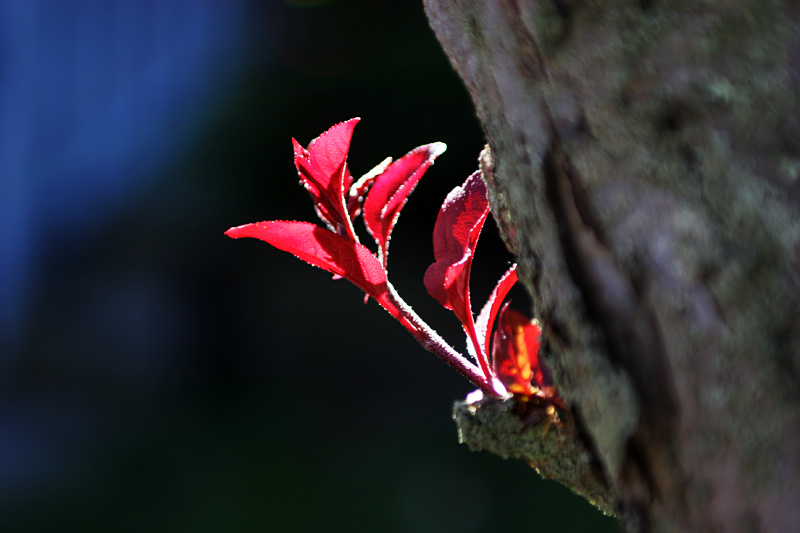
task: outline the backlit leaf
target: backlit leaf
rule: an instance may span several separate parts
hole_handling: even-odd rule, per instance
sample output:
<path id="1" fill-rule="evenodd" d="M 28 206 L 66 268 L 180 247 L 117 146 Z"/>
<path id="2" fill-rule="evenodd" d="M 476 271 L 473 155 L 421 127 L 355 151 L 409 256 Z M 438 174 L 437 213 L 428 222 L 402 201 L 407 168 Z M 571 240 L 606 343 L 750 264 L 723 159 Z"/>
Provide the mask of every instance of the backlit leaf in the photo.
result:
<path id="1" fill-rule="evenodd" d="M 496 376 L 509 392 L 520 394 L 530 395 L 534 392 L 531 387 L 531 383 L 537 387 L 545 387 L 543 370 L 539 362 L 539 356 L 541 329 L 536 321 L 531 322 L 525 315 L 508 307 L 508 302 L 502 308 L 497 329 L 495 332 L 492 349 L 493 369 Z"/>
<path id="2" fill-rule="evenodd" d="M 389 242 L 392 230 L 409 196 L 427 169 L 446 148 L 445 143 L 433 143 L 418 147 L 388 166 L 376 179 L 364 203 L 364 221 L 368 231 L 377 243 L 379 251 L 378 255 L 385 267 L 387 262 Z"/>
<path id="3" fill-rule="evenodd" d="M 490 348 L 491 330 L 498 312 L 502 305 L 505 298 L 518 279 L 515 264 L 501 277 L 478 316 L 476 323 L 476 329 L 479 339 L 484 339 L 484 349 L 488 355 Z"/>
<path id="4" fill-rule="evenodd" d="M 353 181 L 346 168 L 346 161 L 354 127 L 360 119 L 354 118 L 333 126 L 311 142 L 307 151 L 293 138 L 294 160 L 301 180 L 311 196 L 316 210 L 321 219 L 336 233 L 357 242 L 346 204 L 345 189 Z"/>
<path id="5" fill-rule="evenodd" d="M 371 187 L 375 180 L 389 165 L 392 161 L 392 157 L 388 157 L 362 177 L 356 182 L 352 184 L 352 177 L 349 181 L 346 190 L 348 191 L 347 202 L 347 208 L 351 221 L 354 221 L 361 212 L 362 205 L 368 189 Z"/>
<path id="6" fill-rule="evenodd" d="M 391 313 L 395 318 L 399 318 L 399 311 L 389 300 L 386 274 L 379 260 L 368 248 L 308 222 L 294 221 L 267 221 L 230 228 L 225 234 L 233 238 L 251 237 L 264 241 L 281 250 L 289 252 L 306 262 L 349 280 Z"/>
<path id="7" fill-rule="evenodd" d="M 456 187 L 447 197 L 439 213 L 434 229 L 434 256 L 437 261 L 426 270 L 424 281 L 427 291 L 445 307 L 451 309 L 460 321 L 472 343 L 482 369 L 489 377 L 488 358 L 484 348 L 484 342 L 479 341 L 470 304 L 469 278 L 476 244 L 489 210 L 486 188 L 479 171 L 475 171 L 461 187 Z"/>

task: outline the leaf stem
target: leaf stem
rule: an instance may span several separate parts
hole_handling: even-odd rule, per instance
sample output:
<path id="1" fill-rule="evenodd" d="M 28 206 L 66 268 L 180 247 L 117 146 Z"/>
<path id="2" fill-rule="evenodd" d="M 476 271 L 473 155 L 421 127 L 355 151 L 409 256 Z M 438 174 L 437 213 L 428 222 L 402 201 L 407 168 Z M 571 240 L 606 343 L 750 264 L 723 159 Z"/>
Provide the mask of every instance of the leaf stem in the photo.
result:
<path id="1" fill-rule="evenodd" d="M 415 339 L 427 350 L 433 353 L 461 374 L 473 384 L 491 396 L 498 396 L 493 389 L 490 379 L 483 375 L 480 369 L 452 347 L 434 330 L 421 319 L 413 310 L 399 295 L 391 283 L 387 282 L 389 299 L 413 328 L 406 327 Z"/>

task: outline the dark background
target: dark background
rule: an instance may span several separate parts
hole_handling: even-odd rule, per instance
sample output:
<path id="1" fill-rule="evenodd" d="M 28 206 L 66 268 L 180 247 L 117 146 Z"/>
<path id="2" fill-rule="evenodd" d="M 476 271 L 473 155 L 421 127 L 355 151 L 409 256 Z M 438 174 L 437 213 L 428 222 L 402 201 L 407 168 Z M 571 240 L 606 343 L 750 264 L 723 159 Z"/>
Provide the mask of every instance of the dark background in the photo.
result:
<path id="1" fill-rule="evenodd" d="M 334 123 L 359 115 L 348 165 L 359 176 L 387 156 L 398 157 L 420 144 L 443 140 L 449 147 L 414 192 L 392 237 L 390 279 L 409 303 L 460 350 L 465 344 L 458 322 L 426 294 L 421 279 L 432 258 L 431 230 L 443 198 L 475 169 L 483 137 L 466 93 L 426 24 L 421 1 L 293 1 L 199 0 L 19 1 L 0 2 L 0 501 L 0 531 L 461 531 L 614 531 L 616 524 L 558 485 L 540 480 L 530 467 L 459 446 L 450 406 L 473 387 L 426 351 L 373 302 L 364 306 L 358 289 L 255 240 L 230 241 L 222 234 L 228 227 L 266 219 L 316 220 L 307 194 L 298 186 L 290 140 L 294 136 L 304 145 Z M 473 268 L 473 305 L 478 309 L 511 259 L 488 223 Z M 525 295 L 515 290 L 516 307 L 527 310 Z"/>

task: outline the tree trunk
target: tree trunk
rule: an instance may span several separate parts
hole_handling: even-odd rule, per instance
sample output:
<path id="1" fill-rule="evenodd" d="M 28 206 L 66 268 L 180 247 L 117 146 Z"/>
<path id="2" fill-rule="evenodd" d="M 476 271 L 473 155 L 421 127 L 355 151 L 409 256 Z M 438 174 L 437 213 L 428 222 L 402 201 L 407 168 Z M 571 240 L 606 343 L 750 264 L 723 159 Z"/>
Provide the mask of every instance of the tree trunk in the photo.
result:
<path id="1" fill-rule="evenodd" d="M 508 247 L 518 256 L 521 277 L 534 300 L 534 314 L 545 324 L 545 355 L 577 428 L 626 531 L 800 531 L 800 217 L 800 2 L 785 0 L 692 1 L 484 0 L 426 0 L 426 10 L 433 29 L 473 99 L 489 145 L 481 160 L 494 214 Z"/>

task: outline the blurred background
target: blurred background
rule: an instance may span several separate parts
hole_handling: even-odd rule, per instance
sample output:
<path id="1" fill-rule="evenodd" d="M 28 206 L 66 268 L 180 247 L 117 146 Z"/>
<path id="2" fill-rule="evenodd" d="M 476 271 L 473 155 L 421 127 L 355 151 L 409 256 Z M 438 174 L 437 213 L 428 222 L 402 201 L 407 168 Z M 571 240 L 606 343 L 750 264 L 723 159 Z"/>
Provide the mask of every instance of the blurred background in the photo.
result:
<path id="1" fill-rule="evenodd" d="M 445 194 L 475 170 L 483 138 L 468 97 L 428 27 L 421 2 L 404 0 L 71 0 L 1 0 L 0 13 L 0 531 L 395 531 L 400 532 L 615 531 L 615 523 L 560 486 L 540 479 L 526 464 L 470 451 L 458 443 L 450 405 L 472 390 L 468 382 L 424 350 L 374 302 L 364 305 L 359 289 L 257 241 L 224 238 L 227 227 L 267 219 L 316 220 L 307 194 L 297 183 L 290 138 L 304 144 L 335 123 L 359 115 L 348 165 L 359 176 L 387 156 L 398 157 L 420 144 L 441 140 L 449 146 L 414 192 L 392 238 L 390 278 L 407 301 L 460 350 L 465 343 L 457 321 L 426 294 L 421 278 L 432 259 L 431 232 Z M 488 223 L 473 268 L 473 305 L 478 309 L 511 260 Z M 527 311 L 525 295 L 517 288 L 516 307 Z"/>

